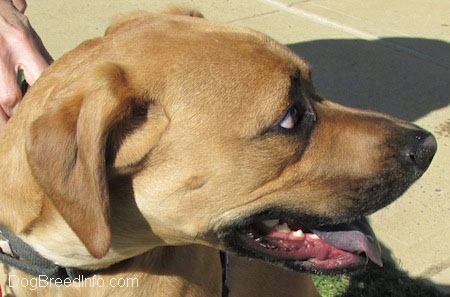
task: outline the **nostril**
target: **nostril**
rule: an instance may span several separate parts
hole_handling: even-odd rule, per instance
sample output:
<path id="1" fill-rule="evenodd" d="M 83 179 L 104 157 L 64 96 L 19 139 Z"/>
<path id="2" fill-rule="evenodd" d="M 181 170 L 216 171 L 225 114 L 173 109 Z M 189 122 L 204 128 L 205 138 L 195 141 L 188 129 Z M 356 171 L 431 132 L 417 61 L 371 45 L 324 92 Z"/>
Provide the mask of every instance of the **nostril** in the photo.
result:
<path id="1" fill-rule="evenodd" d="M 415 154 L 411 153 L 409 153 L 408 156 L 413 163 L 416 163 L 416 159 Z"/>
<path id="2" fill-rule="evenodd" d="M 412 146 L 408 156 L 410 160 L 414 164 L 421 170 L 426 170 L 430 164 L 437 150 L 437 143 L 435 138 L 430 134 L 426 135 L 428 136 L 418 135 L 415 136 L 415 142 Z"/>

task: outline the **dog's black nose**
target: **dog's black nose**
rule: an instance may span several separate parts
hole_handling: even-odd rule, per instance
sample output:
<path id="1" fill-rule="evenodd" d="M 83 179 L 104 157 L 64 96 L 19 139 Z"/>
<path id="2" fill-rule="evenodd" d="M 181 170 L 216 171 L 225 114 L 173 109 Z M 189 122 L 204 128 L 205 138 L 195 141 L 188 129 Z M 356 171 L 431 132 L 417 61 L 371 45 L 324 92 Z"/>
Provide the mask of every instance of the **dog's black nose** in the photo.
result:
<path id="1" fill-rule="evenodd" d="M 423 171 L 427 169 L 431 162 L 437 150 L 437 142 L 434 136 L 428 132 L 422 130 L 412 132 L 412 136 L 410 133 L 409 140 L 407 146 L 406 156 L 406 161 L 413 164 L 418 170 Z"/>

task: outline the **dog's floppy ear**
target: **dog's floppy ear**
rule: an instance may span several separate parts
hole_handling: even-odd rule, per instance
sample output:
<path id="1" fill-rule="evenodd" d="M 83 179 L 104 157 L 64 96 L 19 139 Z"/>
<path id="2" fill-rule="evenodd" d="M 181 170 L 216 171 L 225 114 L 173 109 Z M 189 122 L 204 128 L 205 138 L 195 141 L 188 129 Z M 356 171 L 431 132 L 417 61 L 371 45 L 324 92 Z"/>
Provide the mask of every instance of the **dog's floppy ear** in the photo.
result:
<path id="1" fill-rule="evenodd" d="M 162 134 L 167 124 L 167 120 L 161 108 L 151 107 L 154 101 L 136 97 L 128 84 L 125 72 L 121 66 L 111 63 L 106 63 L 94 70 L 93 75 L 85 75 L 73 90 L 69 87 L 58 94 L 53 94 L 44 107 L 44 113 L 32 124 L 27 142 L 28 161 L 33 174 L 62 216 L 94 257 L 101 258 L 109 251 L 111 239 L 108 182 L 107 173 L 110 171 L 119 172 L 125 168 L 134 166 L 147 155 Z"/>

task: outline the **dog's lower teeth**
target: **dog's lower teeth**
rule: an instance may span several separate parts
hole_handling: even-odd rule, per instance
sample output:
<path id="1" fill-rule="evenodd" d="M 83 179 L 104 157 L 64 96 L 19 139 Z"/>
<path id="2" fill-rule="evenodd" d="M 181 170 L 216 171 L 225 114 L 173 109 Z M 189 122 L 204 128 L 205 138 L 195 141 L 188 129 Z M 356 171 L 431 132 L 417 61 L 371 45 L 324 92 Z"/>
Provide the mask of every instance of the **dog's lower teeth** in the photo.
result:
<path id="1" fill-rule="evenodd" d="M 259 242 L 259 245 L 267 249 L 274 250 L 278 249 L 277 247 L 271 244 L 266 241 L 263 240 Z"/>

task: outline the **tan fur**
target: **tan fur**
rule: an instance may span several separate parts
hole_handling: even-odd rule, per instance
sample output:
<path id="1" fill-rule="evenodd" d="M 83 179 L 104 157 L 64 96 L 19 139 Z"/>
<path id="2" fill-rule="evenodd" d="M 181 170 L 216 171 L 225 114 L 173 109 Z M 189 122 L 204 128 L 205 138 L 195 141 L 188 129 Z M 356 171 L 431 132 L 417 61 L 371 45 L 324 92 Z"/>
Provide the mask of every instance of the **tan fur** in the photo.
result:
<path id="1" fill-rule="evenodd" d="M 382 206 L 381 202 L 372 208 L 353 213 L 363 190 L 372 186 L 371 181 L 395 162 L 387 144 L 397 137 L 398 130 L 415 130 L 414 126 L 382 115 L 345 108 L 318 97 L 314 92 L 307 64 L 283 46 L 263 35 L 249 30 L 178 15 L 162 15 L 139 12 L 119 19 L 108 29 L 104 37 L 87 41 L 51 65 L 31 89 L 0 138 L 0 160 L 2 213 L 0 221 L 45 257 L 61 265 L 86 269 L 102 269 L 95 275 L 107 282 L 113 278 L 138 278 L 140 287 L 126 288 L 66 286 L 32 290 L 18 287 L 13 290 L 20 296 L 220 296 L 222 288 L 220 260 L 217 249 L 226 248 L 216 233 L 238 220 L 268 207 L 285 207 L 339 222 L 347 218 L 366 214 Z M 318 296 L 309 276 L 293 272 L 255 260 L 240 259 L 232 256 L 230 270 L 230 296 Z M 276 127 L 293 102 L 301 102 L 316 112 L 310 123 L 315 127 L 298 130 L 295 136 L 277 131 Z M 33 278 L 12 268 L 10 273 L 25 278 Z M 389 167 L 393 174 L 398 171 L 394 164 Z M 362 190 L 355 193 L 355 184 Z"/>

